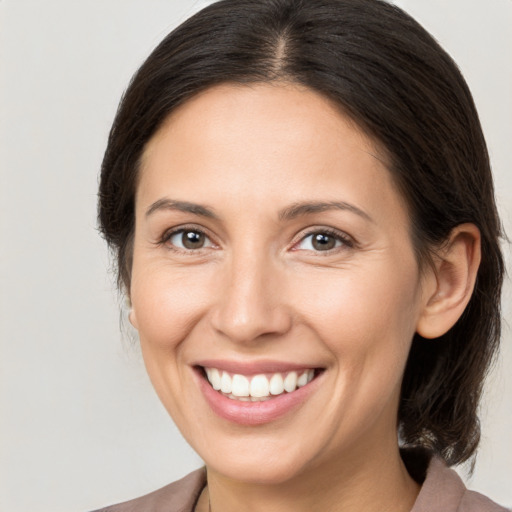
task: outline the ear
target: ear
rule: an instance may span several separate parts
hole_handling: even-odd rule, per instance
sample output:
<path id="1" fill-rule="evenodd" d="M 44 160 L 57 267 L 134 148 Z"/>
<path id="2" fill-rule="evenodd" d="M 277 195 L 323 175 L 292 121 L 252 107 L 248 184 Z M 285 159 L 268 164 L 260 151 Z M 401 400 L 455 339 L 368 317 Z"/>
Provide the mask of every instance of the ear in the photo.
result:
<path id="1" fill-rule="evenodd" d="M 470 223 L 460 225 L 453 229 L 448 239 L 434 257 L 434 266 L 425 280 L 425 302 L 417 324 L 417 333 L 425 338 L 436 338 L 446 333 L 457 321 L 464 311 L 472 295 L 481 258 L 480 239 L 480 232 L 476 226 Z"/>
<path id="2" fill-rule="evenodd" d="M 128 310 L 128 319 L 130 323 L 134 328 L 138 330 L 138 325 L 136 313 L 132 303 L 129 295 L 126 295 L 125 300 L 126 306 Z"/>
<path id="3" fill-rule="evenodd" d="M 134 328 L 138 330 L 138 323 L 136 313 L 134 308 L 132 307 L 129 312 L 128 318 L 130 323 Z"/>

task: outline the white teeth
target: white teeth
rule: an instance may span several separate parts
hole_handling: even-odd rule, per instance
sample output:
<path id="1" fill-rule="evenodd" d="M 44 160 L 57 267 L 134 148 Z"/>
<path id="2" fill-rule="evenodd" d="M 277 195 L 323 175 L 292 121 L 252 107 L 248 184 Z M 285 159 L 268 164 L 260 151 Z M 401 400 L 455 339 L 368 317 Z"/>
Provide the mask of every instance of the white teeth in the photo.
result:
<path id="1" fill-rule="evenodd" d="M 214 389 L 221 392 L 230 398 L 243 401 L 261 401 L 286 392 L 290 393 L 307 384 L 314 378 L 315 372 L 313 369 L 304 370 L 300 375 L 294 371 L 285 374 L 277 373 L 273 374 L 270 378 L 263 374 L 256 375 L 251 378 L 240 374 L 231 375 L 227 372 L 219 370 L 215 368 L 205 368 L 206 376 Z"/>
<path id="2" fill-rule="evenodd" d="M 301 374 L 297 381 L 297 383 L 298 387 L 302 387 L 311 381 L 314 377 L 314 369 L 310 369 Z"/>
<path id="3" fill-rule="evenodd" d="M 220 390 L 224 393 L 228 394 L 231 393 L 232 389 L 232 380 L 230 376 L 227 372 L 223 372 L 222 374 L 221 381 L 221 385 Z"/>
<path id="4" fill-rule="evenodd" d="M 219 371 L 215 368 L 211 368 L 209 374 L 207 371 L 208 378 L 214 390 L 218 390 L 217 391 L 221 389 L 221 377 Z"/>
<path id="5" fill-rule="evenodd" d="M 241 401 L 249 401 L 254 402 L 270 400 L 272 398 L 268 397 L 238 397 L 233 394 L 228 394 L 230 395 L 226 395 L 229 399 Z"/>
<path id="6" fill-rule="evenodd" d="M 282 375 L 278 373 L 275 373 L 270 380 L 270 393 L 273 395 L 278 395 L 283 393 L 284 391 L 284 383 Z"/>
<path id="7" fill-rule="evenodd" d="M 251 397 L 264 397 L 269 396 L 269 381 L 265 375 L 257 375 L 252 378 L 250 386 L 250 393 Z"/>
<path id="8" fill-rule="evenodd" d="M 308 383 L 308 372 L 306 371 L 299 376 L 297 380 L 297 385 L 298 387 L 302 387 Z"/>
<path id="9" fill-rule="evenodd" d="M 253 402 L 266 401 L 270 399 L 270 397 L 268 396 L 264 397 L 251 397 L 251 401 Z"/>
<path id="10" fill-rule="evenodd" d="M 291 392 L 295 390 L 297 386 L 297 373 L 295 372 L 291 372 L 290 371 L 284 380 L 284 388 L 287 392 Z"/>
<path id="11" fill-rule="evenodd" d="M 242 375 L 235 374 L 232 379 L 231 393 L 237 397 L 247 397 L 250 395 L 249 388 L 249 382 L 248 378 Z"/>

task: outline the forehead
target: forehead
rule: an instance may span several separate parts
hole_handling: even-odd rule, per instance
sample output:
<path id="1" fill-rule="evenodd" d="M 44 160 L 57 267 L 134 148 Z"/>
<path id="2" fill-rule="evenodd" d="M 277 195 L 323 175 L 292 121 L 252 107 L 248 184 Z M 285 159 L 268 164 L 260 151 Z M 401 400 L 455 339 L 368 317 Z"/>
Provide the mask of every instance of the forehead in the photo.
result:
<path id="1" fill-rule="evenodd" d="M 168 193 L 173 197 L 182 194 L 178 199 L 189 200 L 192 194 L 196 200 L 207 202 L 228 199 L 242 207 L 249 201 L 254 205 L 272 205 L 277 207 L 285 202 L 309 199 L 330 200 L 343 200 L 345 195 L 351 195 L 352 199 L 370 205 L 379 195 L 395 204 L 400 200 L 391 179 L 381 148 L 360 129 L 336 104 L 317 92 L 296 85 L 279 83 L 246 85 L 224 84 L 210 88 L 189 100 L 174 111 L 147 145 L 143 156 L 137 198 L 146 203 Z"/>
<path id="2" fill-rule="evenodd" d="M 320 93 L 299 84 L 284 82 L 240 84 L 225 83 L 211 87 L 197 94 L 174 110 L 146 146 L 143 157 L 143 163 L 147 162 L 155 147 L 170 143 L 170 135 L 186 138 L 201 134 L 205 143 L 214 138 L 217 144 L 221 139 L 225 144 L 245 137 L 243 150 L 248 151 L 251 141 L 256 136 L 266 135 L 266 143 L 286 144 L 290 145 L 308 143 L 305 149 L 317 145 L 318 141 L 325 138 L 325 132 L 329 131 L 338 144 L 343 137 L 345 145 L 356 143 L 362 150 L 370 153 L 378 159 L 385 161 L 385 151 L 377 142 L 373 140 L 343 111 L 341 106 Z"/>

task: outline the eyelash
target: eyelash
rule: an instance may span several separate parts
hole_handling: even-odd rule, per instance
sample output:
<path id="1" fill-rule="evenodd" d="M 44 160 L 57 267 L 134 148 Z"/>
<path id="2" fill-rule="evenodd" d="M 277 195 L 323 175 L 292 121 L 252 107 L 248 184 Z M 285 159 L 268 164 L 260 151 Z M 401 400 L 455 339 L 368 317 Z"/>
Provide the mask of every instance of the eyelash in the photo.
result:
<path id="1" fill-rule="evenodd" d="M 205 248 L 203 247 L 199 248 L 195 250 L 193 249 L 183 249 L 174 245 L 169 243 L 172 237 L 181 234 L 188 232 L 193 232 L 203 236 L 210 241 L 212 245 L 216 245 L 211 239 L 211 238 L 206 232 L 206 231 L 196 226 L 182 226 L 178 228 L 173 228 L 165 232 L 157 243 L 157 245 L 163 246 L 166 245 L 169 249 L 177 252 L 189 254 L 193 252 L 198 252 Z"/>
<path id="2" fill-rule="evenodd" d="M 355 244 L 354 240 L 346 234 L 332 228 L 322 228 L 314 228 L 309 230 L 305 233 L 301 234 L 300 238 L 293 246 L 292 250 L 301 250 L 294 248 L 309 237 L 320 234 L 322 235 L 326 235 L 333 238 L 337 241 L 341 242 L 341 246 L 336 247 L 328 250 L 322 251 L 314 251 L 315 253 L 329 255 L 336 251 L 346 249 L 354 248 Z"/>
<path id="3" fill-rule="evenodd" d="M 346 234 L 331 228 L 316 228 L 308 230 L 306 233 L 301 234 L 299 240 L 293 243 L 292 250 L 296 251 L 301 250 L 296 248 L 298 245 L 309 237 L 320 234 L 333 238 L 337 241 L 341 242 L 341 246 L 336 247 L 323 251 L 312 251 L 316 253 L 328 255 L 338 250 L 354 248 L 356 244 L 354 240 Z M 214 246 L 216 245 L 206 231 L 196 226 L 184 226 L 171 229 L 165 232 L 156 244 L 161 246 L 166 245 L 169 249 L 177 252 L 191 254 L 189 253 L 197 252 L 209 247 L 203 247 L 196 249 L 184 249 L 169 243 L 172 237 L 187 232 L 193 232 L 204 236 Z"/>

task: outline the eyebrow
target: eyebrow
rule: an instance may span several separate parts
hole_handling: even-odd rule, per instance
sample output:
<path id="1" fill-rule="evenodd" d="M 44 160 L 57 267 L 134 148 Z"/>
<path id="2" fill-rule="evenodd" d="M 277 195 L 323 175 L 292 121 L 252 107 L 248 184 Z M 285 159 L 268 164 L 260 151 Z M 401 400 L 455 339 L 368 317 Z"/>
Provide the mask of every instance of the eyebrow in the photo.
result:
<path id="1" fill-rule="evenodd" d="M 352 204 L 341 201 L 332 201 L 330 202 L 305 202 L 295 203 L 279 212 L 279 220 L 291 220 L 300 216 L 332 210 L 340 210 L 349 211 L 371 222 L 375 221 L 364 211 Z"/>
<path id="2" fill-rule="evenodd" d="M 165 210 L 172 210 L 190 213 L 200 216 L 214 219 L 218 219 L 218 216 L 209 208 L 205 206 L 185 201 L 174 200 L 167 198 L 162 198 L 153 203 L 147 210 L 145 215 L 147 217 L 158 211 Z"/>
<path id="3" fill-rule="evenodd" d="M 364 211 L 352 204 L 341 201 L 333 201 L 327 202 L 311 201 L 309 202 L 300 202 L 292 204 L 279 212 L 278 217 L 280 221 L 292 220 L 298 217 L 331 210 L 338 210 L 349 211 L 371 222 L 375 221 Z M 168 198 L 162 198 L 151 204 L 146 213 L 146 218 L 157 211 L 166 210 L 172 210 L 184 212 L 208 218 L 219 219 L 212 209 L 202 205 L 186 201 L 173 200 Z"/>

